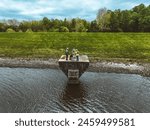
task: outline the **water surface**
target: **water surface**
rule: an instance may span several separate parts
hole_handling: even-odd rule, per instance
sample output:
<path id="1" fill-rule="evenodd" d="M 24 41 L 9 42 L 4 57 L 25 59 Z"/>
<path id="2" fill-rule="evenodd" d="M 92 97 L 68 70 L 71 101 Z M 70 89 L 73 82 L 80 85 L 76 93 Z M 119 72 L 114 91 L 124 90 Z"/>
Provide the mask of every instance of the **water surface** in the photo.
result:
<path id="1" fill-rule="evenodd" d="M 102 73 L 88 72 L 84 73 L 80 79 L 80 85 L 67 85 L 67 79 L 61 70 L 47 69 L 39 69 L 17 68 L 0 68 L 0 112 L 11 112 L 9 113 L 18 112 L 28 112 L 26 113 L 35 112 L 47 112 L 45 113 L 54 112 L 115 112 L 150 112 L 150 77 L 143 77 L 139 75 L 129 74 Z"/>

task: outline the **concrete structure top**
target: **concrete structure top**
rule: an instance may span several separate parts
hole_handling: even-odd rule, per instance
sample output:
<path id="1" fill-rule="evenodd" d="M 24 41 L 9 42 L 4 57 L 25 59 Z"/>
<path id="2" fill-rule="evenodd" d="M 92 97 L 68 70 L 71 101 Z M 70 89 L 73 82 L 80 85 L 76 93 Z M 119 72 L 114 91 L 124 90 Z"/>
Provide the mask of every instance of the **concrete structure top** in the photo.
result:
<path id="1" fill-rule="evenodd" d="M 66 60 L 66 55 L 62 55 L 61 58 L 59 59 L 59 62 L 88 62 L 89 63 L 89 60 L 87 55 L 79 55 L 79 61 L 76 60 L 76 58 L 73 58 L 71 61 L 70 58 L 69 58 L 69 60 Z M 69 57 L 71 57 L 69 56 Z"/>

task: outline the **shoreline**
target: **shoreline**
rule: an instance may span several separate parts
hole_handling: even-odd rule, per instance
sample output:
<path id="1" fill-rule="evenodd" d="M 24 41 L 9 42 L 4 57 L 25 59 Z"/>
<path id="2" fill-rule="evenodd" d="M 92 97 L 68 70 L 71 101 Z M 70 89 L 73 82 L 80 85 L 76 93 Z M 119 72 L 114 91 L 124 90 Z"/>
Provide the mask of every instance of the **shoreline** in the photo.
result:
<path id="1" fill-rule="evenodd" d="M 118 62 L 120 63 L 114 62 L 103 61 L 100 61 L 96 62 L 90 62 L 89 69 L 88 67 L 87 71 L 94 72 L 100 72 L 115 73 L 132 74 L 138 74 L 144 76 L 150 76 L 150 63 L 124 63 Z M 0 58 L 0 67 L 18 68 L 39 68 L 43 69 L 47 68 L 52 69 L 59 69 L 58 60 L 59 59 L 51 59 L 53 58 L 45 59 L 36 58 L 34 59 L 16 58 L 10 59 L 12 58 Z"/>

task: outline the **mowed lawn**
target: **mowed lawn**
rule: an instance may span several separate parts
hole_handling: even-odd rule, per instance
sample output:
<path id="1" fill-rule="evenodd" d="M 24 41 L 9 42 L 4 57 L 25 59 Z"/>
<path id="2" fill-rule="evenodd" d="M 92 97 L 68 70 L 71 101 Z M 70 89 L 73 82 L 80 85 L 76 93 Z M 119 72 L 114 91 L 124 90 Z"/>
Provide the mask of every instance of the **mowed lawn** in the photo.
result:
<path id="1" fill-rule="evenodd" d="M 68 48 L 69 46 L 70 52 L 72 48 L 76 48 L 79 50 L 80 54 L 87 54 L 90 58 L 92 60 L 119 60 L 126 61 L 124 60 L 137 61 L 143 61 L 150 62 L 150 33 L 58 33 L 43 32 L 39 33 L 0 33 L 0 57 L 8 57 L 15 58 L 13 57 L 32 58 L 59 58 L 64 52 L 67 46 Z"/>

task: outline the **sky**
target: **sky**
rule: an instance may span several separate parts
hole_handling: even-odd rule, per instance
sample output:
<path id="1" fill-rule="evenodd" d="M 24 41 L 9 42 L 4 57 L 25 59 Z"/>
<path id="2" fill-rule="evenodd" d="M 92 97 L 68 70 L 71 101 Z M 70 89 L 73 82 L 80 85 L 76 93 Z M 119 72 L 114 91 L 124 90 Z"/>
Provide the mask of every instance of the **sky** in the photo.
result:
<path id="1" fill-rule="evenodd" d="M 77 18 L 77 17 L 80 18 L 85 19 L 90 21 L 95 19 L 98 9 L 105 7 L 110 10 L 121 9 L 121 10 L 130 9 L 142 3 L 146 5 L 150 5 L 150 0 L 0 0 L 0 20 L 6 19 L 29 20 L 38 20 L 43 18 L 44 17 L 48 17 L 49 19 L 53 19 L 58 18 L 56 19 L 61 19 L 68 18 L 66 19 Z"/>

